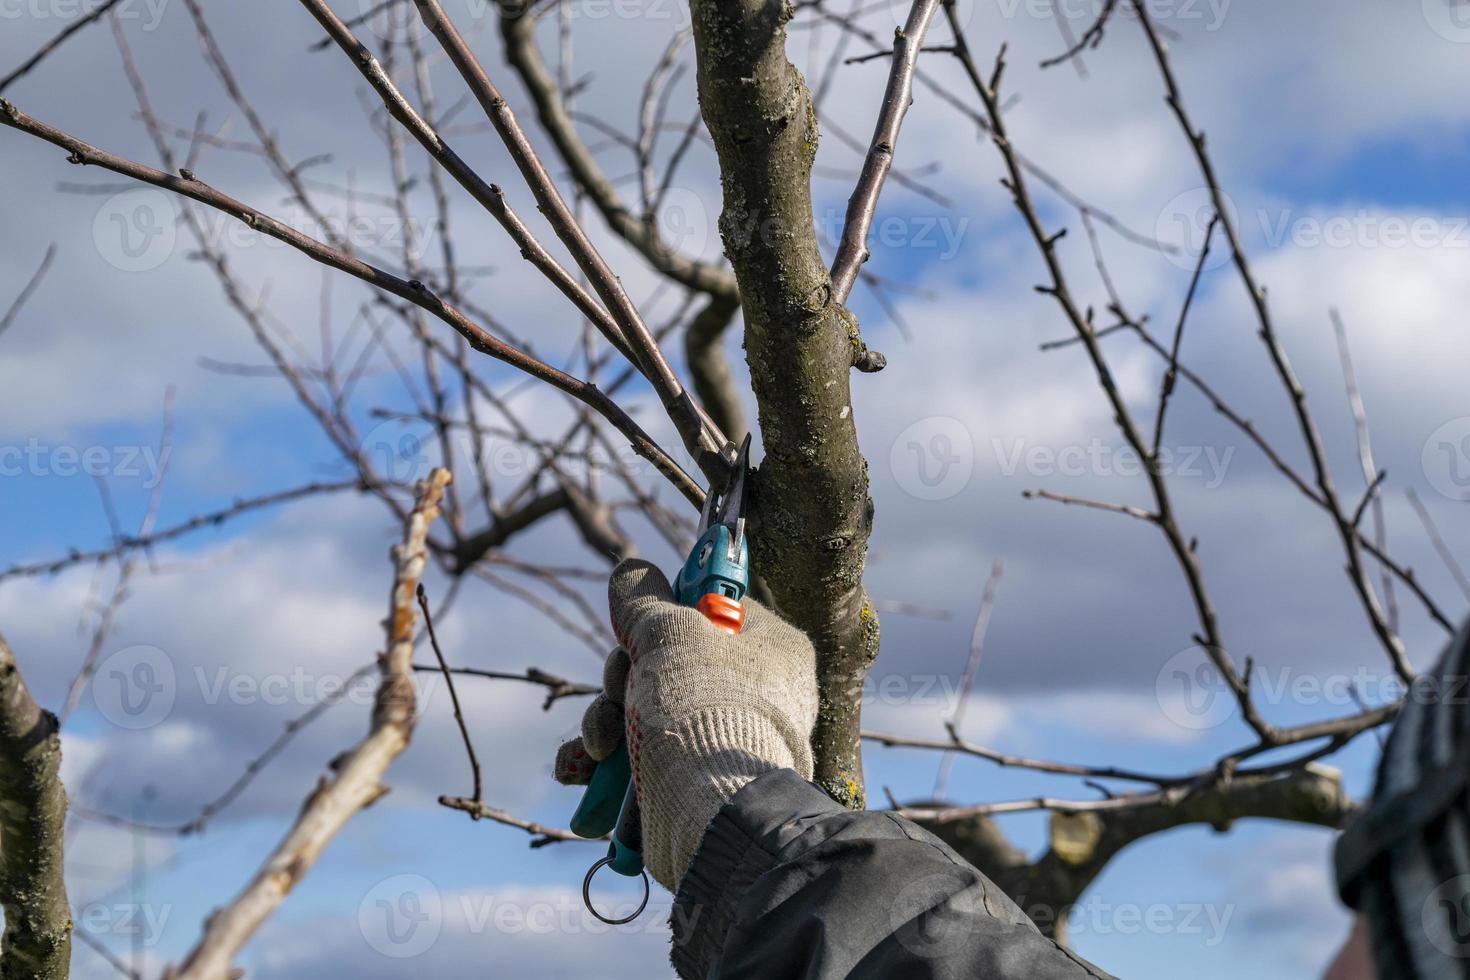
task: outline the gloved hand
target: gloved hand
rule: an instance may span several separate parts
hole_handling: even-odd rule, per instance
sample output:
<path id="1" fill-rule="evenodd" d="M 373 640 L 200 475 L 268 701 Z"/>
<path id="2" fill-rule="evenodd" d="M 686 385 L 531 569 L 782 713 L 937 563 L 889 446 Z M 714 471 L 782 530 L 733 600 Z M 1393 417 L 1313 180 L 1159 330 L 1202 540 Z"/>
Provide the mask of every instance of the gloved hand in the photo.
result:
<path id="1" fill-rule="evenodd" d="M 610 755 L 625 735 L 642 815 L 645 864 L 656 881 L 675 892 L 712 817 L 740 788 L 765 772 L 788 767 L 810 780 L 813 768 L 809 739 L 815 722 L 818 701 L 814 649 L 804 634 L 747 596 L 742 632 L 734 637 L 716 628 L 699 611 L 677 604 L 669 582 L 658 568 L 644 561 L 626 560 L 614 570 L 608 588 L 613 629 L 621 644 L 605 662 L 604 688 L 584 714 L 581 737 L 560 746 L 554 776 L 564 784 L 587 784 L 598 761 Z"/>

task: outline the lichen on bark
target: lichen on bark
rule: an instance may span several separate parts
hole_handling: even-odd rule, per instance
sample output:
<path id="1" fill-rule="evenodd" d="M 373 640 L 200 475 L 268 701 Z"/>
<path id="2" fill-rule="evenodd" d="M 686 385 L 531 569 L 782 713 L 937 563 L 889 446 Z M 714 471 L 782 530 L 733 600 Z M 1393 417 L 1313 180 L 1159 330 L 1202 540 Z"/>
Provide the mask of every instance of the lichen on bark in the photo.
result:
<path id="1" fill-rule="evenodd" d="M 67 799 L 59 777 L 61 749 L 56 716 L 38 707 L 27 690 L 9 646 L 0 637 L 0 902 L 4 905 L 5 927 L 0 949 L 0 980 L 63 980 L 68 975 L 72 925 L 63 876 L 63 840 Z"/>

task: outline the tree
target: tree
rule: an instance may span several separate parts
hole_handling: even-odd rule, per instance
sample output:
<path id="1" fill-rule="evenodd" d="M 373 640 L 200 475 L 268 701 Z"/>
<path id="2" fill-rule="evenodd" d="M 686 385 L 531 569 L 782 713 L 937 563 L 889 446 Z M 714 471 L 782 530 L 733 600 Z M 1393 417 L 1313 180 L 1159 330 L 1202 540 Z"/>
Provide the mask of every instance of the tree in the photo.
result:
<path id="1" fill-rule="evenodd" d="M 675 548 L 686 548 L 704 482 L 722 478 L 748 422 L 721 340 L 739 313 L 761 448 L 749 525 L 758 592 L 814 639 L 822 698 L 814 744 L 819 784 L 848 807 L 866 806 L 861 741 L 961 754 L 1091 782 L 1101 797 L 956 804 L 942 798 L 892 805 L 933 828 L 1022 903 L 1045 931 L 1061 936 L 1064 911 L 1126 845 L 1186 822 L 1226 826 L 1251 816 L 1338 827 L 1352 807 L 1335 774 L 1317 763 L 1395 716 L 1397 703 L 1372 704 L 1328 721 L 1283 728 L 1262 716 L 1253 698 L 1251 665 L 1232 656 L 1195 542 L 1178 518 L 1160 453 L 1171 396 L 1184 383 L 1206 398 L 1331 523 L 1368 629 L 1403 682 L 1413 677 L 1398 631 L 1395 591 L 1402 588 L 1446 631 L 1452 621 L 1385 543 L 1378 472 L 1340 327 L 1366 485 L 1354 506 L 1337 488 L 1315 423 L 1197 127 L 1186 110 L 1163 36 L 1142 0 L 1106 0 L 1087 30 L 1050 64 L 1061 66 L 1100 44 L 1114 21 L 1131 14 L 1151 51 L 1169 105 L 1209 193 L 1211 213 L 1179 313 L 1162 336 L 1111 287 L 1098 224 L 1143 248 L 1169 249 L 1069 191 L 1010 141 L 1003 97 L 1005 48 L 985 71 L 973 55 L 955 0 L 914 0 L 891 43 L 822 1 L 793 5 L 754 0 L 691 0 L 691 31 L 675 35 L 645 84 L 636 135 L 578 116 L 566 51 L 553 74 L 534 34 L 538 18 L 567 8 L 502 1 L 491 11 L 499 46 L 556 156 L 546 162 L 487 67 L 487 41 L 472 42 L 438 0 L 388 0 L 346 20 L 321 0 L 300 2 L 373 93 L 394 194 L 369 206 L 401 219 L 396 255 L 353 240 L 326 216 L 321 197 L 341 190 L 309 179 L 241 86 L 199 0 L 183 0 L 209 65 L 250 135 L 237 141 L 160 118 L 110 0 L 0 80 L 0 91 L 42 64 L 88 24 L 108 19 L 159 168 L 119 156 L 0 100 L 0 124 L 66 151 L 66 160 L 178 195 L 184 224 L 228 304 L 349 469 L 350 479 L 289 487 L 161 528 L 151 514 L 135 534 L 116 529 L 112 545 L 0 571 L 0 580 L 92 563 L 116 569 L 115 611 L 139 558 L 153 546 L 248 513 L 334 492 L 370 494 L 405 531 L 370 735 L 307 799 L 301 818 L 241 894 L 217 913 L 176 977 L 217 977 L 349 817 L 381 793 L 380 778 L 412 728 L 402 699 L 411 669 L 530 683 L 553 701 L 598 690 L 533 668 L 521 674 L 463 668 L 410 662 L 420 565 L 429 561 L 452 582 L 441 615 L 472 578 L 529 603 L 590 648 L 604 653 L 609 634 L 577 586 L 599 575 L 516 558 L 511 545 L 553 514 L 569 516 L 593 558 L 605 562 L 637 550 L 622 515 L 637 512 Z M 1134 518 L 1160 532 L 1185 584 L 1199 645 L 1254 735 L 1249 745 L 1183 773 L 1149 773 L 1009 756 L 967 741 L 952 718 L 946 736 L 922 740 L 861 729 L 861 687 L 880 645 L 877 607 L 862 585 L 874 512 L 850 389 L 887 361 L 867 345 L 847 303 L 855 284 L 893 288 L 863 267 L 880 194 L 890 177 L 933 194 L 924 177 L 893 169 L 900 131 L 916 85 L 988 134 L 1049 280 L 1036 289 L 1056 303 L 1071 344 L 1084 349 L 1124 441 L 1145 464 L 1146 508 L 1036 491 L 1037 497 Z M 1180 358 L 1191 304 L 1212 248 L 1227 251 L 1308 456 L 1305 473 Z M 836 242 L 825 242 L 813 217 L 812 180 L 823 97 L 837 64 L 812 88 L 786 54 L 793 17 L 827 24 L 872 49 L 849 62 L 888 60 L 888 80 Z M 352 318 L 361 347 L 333 346 L 315 365 L 294 349 L 206 225 L 219 212 L 368 287 Z M 456 256 L 450 201 L 461 192 L 480 205 L 584 321 L 575 374 L 472 296 L 477 273 Z M 656 220 L 689 147 L 707 138 L 721 175 L 723 263 L 681 253 Z M 455 106 L 442 110 L 431 67 L 446 58 L 525 184 L 511 193 L 489 180 L 450 144 Z M 1054 230 L 1040 217 L 1033 184 L 1074 209 L 1109 290 L 1105 324 L 1073 292 Z M 315 235 L 212 186 L 201 162 L 207 150 L 257 155 Z M 576 422 L 558 433 L 521 414 L 480 371 L 486 357 L 511 366 L 575 403 Z M 1131 338 L 1158 356 L 1161 380 L 1152 419 L 1141 419 L 1114 382 L 1105 337 Z M 665 323 L 651 325 L 604 255 L 608 238 L 625 244 L 682 297 Z M 487 804 L 468 727 L 460 721 L 475 781 L 471 797 L 444 795 L 442 804 L 529 832 L 534 847 L 573 838 Z M 1050 850 L 1033 861 L 1008 842 L 991 817 L 1024 809 L 1052 812 Z M 399 373 L 413 411 L 371 415 L 355 392 L 376 361 Z M 668 94 L 682 76 L 681 48 L 692 40 L 700 115 L 683 125 L 667 121 Z M 490 436 L 513 440 L 537 460 L 527 477 L 505 488 L 484 455 Z M 633 155 L 637 203 L 609 178 L 588 130 Z M 373 445 L 363 417 L 421 423 L 427 443 Z M 429 184 L 439 253 L 428 259 L 415 232 L 413 188 Z M 651 389 L 680 445 L 662 443 L 624 396 Z M 197 832 L 280 750 L 277 742 L 196 819 L 165 831 Z M 93 671 L 111 620 L 104 618 L 60 715 L 62 724 Z M 955 58 L 970 89 L 954 92 L 924 72 L 923 58 Z M 524 189 L 558 242 L 551 247 L 510 204 Z M 54 764 L 39 782 L 48 808 L 59 806 Z M 38 709 L 26 700 L 6 699 L 7 726 Z M 683 329 L 683 377 L 662 344 Z M 401 465 L 432 456 L 440 468 L 421 473 Z M 63 932 L 64 901 L 42 912 Z M 35 848 L 60 848 L 55 834 L 35 832 Z M 672 506 L 658 495 L 665 482 L 684 500 Z M 258 371 L 249 365 L 215 365 L 226 374 Z M 283 740 L 331 704 L 313 707 Z M 444 533 L 427 528 L 442 509 Z"/>

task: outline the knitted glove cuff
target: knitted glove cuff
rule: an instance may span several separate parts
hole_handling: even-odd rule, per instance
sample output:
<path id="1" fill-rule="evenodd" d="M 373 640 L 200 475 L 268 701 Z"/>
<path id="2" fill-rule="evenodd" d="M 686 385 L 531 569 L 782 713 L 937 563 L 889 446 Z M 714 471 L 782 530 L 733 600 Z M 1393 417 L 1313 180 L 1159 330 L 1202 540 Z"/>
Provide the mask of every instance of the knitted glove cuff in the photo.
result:
<path id="1" fill-rule="evenodd" d="M 793 739 L 791 727 L 746 710 L 726 708 L 704 708 L 655 729 L 639 728 L 638 770 L 639 792 L 644 818 L 644 858 L 652 876 L 671 891 L 677 888 L 713 816 L 740 788 L 766 772 L 786 768 L 794 769 L 804 780 L 812 777 L 811 749 L 804 738 Z"/>

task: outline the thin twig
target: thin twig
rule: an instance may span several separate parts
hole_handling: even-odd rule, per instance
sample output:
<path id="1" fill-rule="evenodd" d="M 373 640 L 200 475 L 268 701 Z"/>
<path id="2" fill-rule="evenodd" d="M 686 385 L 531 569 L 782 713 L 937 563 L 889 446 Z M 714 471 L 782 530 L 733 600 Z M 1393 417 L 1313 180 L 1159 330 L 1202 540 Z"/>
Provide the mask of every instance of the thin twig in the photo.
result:
<path id="1" fill-rule="evenodd" d="M 1406 493 L 1437 553 L 1448 569 L 1466 598 L 1470 600 L 1470 579 L 1444 540 L 1432 516 L 1412 487 L 1407 487 Z"/>
<path id="2" fill-rule="evenodd" d="M 1205 148 L 1205 135 L 1194 127 L 1183 103 L 1166 47 L 1154 25 L 1145 0 L 1130 0 L 1154 57 L 1166 88 L 1166 101 L 1190 145 L 1203 180 L 1210 193 L 1212 205 L 1230 249 L 1234 265 L 1249 296 L 1263 342 L 1280 381 L 1288 395 L 1313 467 L 1317 486 L 1333 518 L 1347 557 L 1347 574 L 1374 631 L 1397 674 L 1405 683 L 1412 681 L 1414 673 L 1401 640 L 1389 626 L 1364 569 L 1358 539 L 1339 502 L 1320 433 L 1308 408 L 1306 394 L 1292 367 L 1275 328 L 1264 288 L 1258 284 L 1229 210 L 1212 161 Z"/>
<path id="3" fill-rule="evenodd" d="M 291 246 L 316 261 L 349 274 L 425 309 L 451 326 L 477 351 L 499 359 L 577 398 L 602 415 L 628 437 L 634 450 L 645 457 L 696 506 L 703 505 L 704 491 L 624 411 L 599 390 L 500 340 L 417 280 L 405 280 L 333 248 L 205 184 L 192 174 L 177 177 L 104 151 L 25 114 L 10 103 L 0 99 L 0 124 L 25 132 L 69 151 L 69 162 L 95 165 L 175 193 L 239 218 L 251 228 Z"/>
<path id="4" fill-rule="evenodd" d="M 1004 568 L 1003 562 L 998 558 L 994 563 L 983 590 L 977 615 L 972 631 L 967 661 L 962 675 L 955 708 L 947 727 L 956 740 L 967 710 L 969 695 L 981 660 L 984 644 Z M 943 799 L 954 757 L 952 753 L 945 753 L 941 758 L 933 794 L 935 800 Z"/>
<path id="5" fill-rule="evenodd" d="M 389 791 L 381 781 L 388 767 L 407 745 L 415 722 L 415 691 L 410 669 L 414 639 L 413 595 L 427 562 L 426 537 L 451 474 L 438 468 L 420 486 L 420 494 L 406 522 L 402 544 L 393 550 L 394 576 L 387 626 L 387 650 L 379 660 L 381 682 L 375 698 L 370 729 L 365 738 L 333 764 L 334 775 L 323 776 L 304 804 L 294 824 L 241 894 L 208 919 L 202 938 L 185 959 L 173 980 L 215 980 L 228 974 L 230 962 L 245 943 L 314 864 L 322 852 L 352 816 Z"/>
<path id="6" fill-rule="evenodd" d="M 903 119 L 911 103 L 914 69 L 929 26 L 940 0 L 913 0 L 905 25 L 894 32 L 893 59 L 887 85 L 874 131 L 860 175 L 849 200 L 838 249 L 831 268 L 833 298 L 838 304 L 845 301 L 869 252 L 866 242 L 884 182 L 889 172 Z"/>
<path id="7" fill-rule="evenodd" d="M 83 17 L 71 23 L 50 40 L 43 45 L 29 58 L 19 66 L 0 80 L 0 93 L 17 80 L 32 70 L 74 34 L 93 23 L 114 7 L 121 0 L 106 0 L 102 4 Z"/>
<path id="8" fill-rule="evenodd" d="M 1196 263 L 1175 328 L 1167 366 L 1162 380 L 1152 444 L 1155 455 L 1161 451 L 1166 409 L 1176 384 L 1179 357 L 1186 321 L 1207 260 L 1215 228 L 1219 220 L 1217 215 L 1212 217 L 1207 227 L 1204 243 Z"/>
<path id="9" fill-rule="evenodd" d="M 1329 311 L 1337 341 L 1348 401 L 1357 437 L 1359 459 L 1365 485 L 1370 488 L 1382 480 L 1374 460 L 1366 413 L 1352 358 L 1345 325 L 1338 310 L 1334 308 Z M 1398 632 L 1398 607 L 1393 577 L 1385 564 L 1380 562 L 1380 574 L 1389 626 L 1394 632 Z M 1384 508 L 1381 494 L 1370 493 L 1373 499 L 1374 531 L 1373 541 L 1378 550 L 1383 551 L 1387 548 L 1387 535 Z M 1360 520 L 1354 519 L 1354 528 L 1358 527 Z"/>
<path id="10" fill-rule="evenodd" d="M 4 333 L 14 322 L 20 311 L 39 285 L 54 260 L 58 247 L 54 244 L 49 245 L 39 266 L 6 311 L 0 318 L 0 334 Z"/>
<path id="11" fill-rule="evenodd" d="M 451 672 L 439 646 L 435 632 L 425 589 L 420 581 L 416 592 L 418 603 L 423 613 L 428 637 L 432 648 L 447 686 L 453 709 L 453 714 L 461 733 L 472 772 L 473 786 L 473 800 L 478 801 L 482 800 L 482 777 L 481 768 L 467 728 Z"/>

